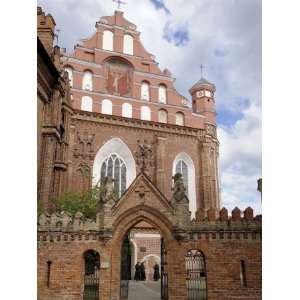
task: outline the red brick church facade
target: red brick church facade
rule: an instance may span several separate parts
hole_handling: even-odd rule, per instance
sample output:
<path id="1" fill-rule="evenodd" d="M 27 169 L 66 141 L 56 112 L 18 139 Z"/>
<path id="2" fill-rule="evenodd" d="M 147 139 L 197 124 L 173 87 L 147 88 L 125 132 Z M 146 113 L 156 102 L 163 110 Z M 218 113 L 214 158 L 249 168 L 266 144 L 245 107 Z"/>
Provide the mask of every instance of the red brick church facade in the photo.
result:
<path id="1" fill-rule="evenodd" d="M 38 36 L 40 45 L 38 49 L 38 149 L 39 172 L 38 199 L 47 211 L 38 217 L 38 300 L 67 299 L 84 299 L 85 285 L 84 254 L 91 249 L 100 256 L 97 300 L 121 300 L 122 271 L 121 251 L 124 238 L 130 230 L 152 235 L 154 244 L 158 233 L 163 238 L 165 269 L 162 299 L 178 300 L 193 299 L 261 299 L 261 216 L 253 217 L 253 210 L 249 208 L 242 213 L 237 207 L 229 217 L 227 210 L 220 207 L 218 158 L 219 144 L 216 132 L 215 85 L 202 78 L 190 88 L 192 104 L 175 90 L 173 76 L 169 70 L 160 70 L 154 56 L 144 49 L 136 26 L 124 18 L 123 13 L 117 10 L 113 16 L 101 17 L 96 24 L 96 30 L 93 36 L 76 45 L 72 54 L 66 54 L 63 49 L 53 48 L 55 21 L 38 8 Z M 75 216 L 55 213 L 50 198 L 72 190 L 85 190 L 109 177 L 114 179 L 113 186 L 120 199 L 116 201 L 106 195 L 95 220 L 85 219 L 79 211 Z M 189 288 L 200 281 L 202 296 L 194 298 L 190 295 Z M 188 262 L 199 257 L 198 277 L 194 278 Z M 132 241 L 138 245 L 142 241 L 133 236 Z M 180 181 L 173 176 L 178 173 L 182 174 Z M 150 247 L 140 244 L 139 249 Z M 159 252 L 152 256 L 163 256 Z M 106 188 L 111 188 L 108 181 Z"/>

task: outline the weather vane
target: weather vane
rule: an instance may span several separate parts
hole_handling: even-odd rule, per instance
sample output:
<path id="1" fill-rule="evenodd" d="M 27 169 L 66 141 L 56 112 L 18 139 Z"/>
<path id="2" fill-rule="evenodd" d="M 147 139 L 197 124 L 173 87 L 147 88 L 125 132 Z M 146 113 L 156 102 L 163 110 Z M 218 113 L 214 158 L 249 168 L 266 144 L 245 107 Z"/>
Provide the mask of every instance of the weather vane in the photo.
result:
<path id="1" fill-rule="evenodd" d="M 118 9 L 121 9 L 121 5 L 124 4 L 124 5 L 127 3 L 120 0 L 112 0 L 112 1 L 117 3 L 118 7 Z"/>
<path id="2" fill-rule="evenodd" d="M 200 67 L 201 71 L 201 77 L 203 77 L 203 71 L 204 67 L 201 63 Z"/>

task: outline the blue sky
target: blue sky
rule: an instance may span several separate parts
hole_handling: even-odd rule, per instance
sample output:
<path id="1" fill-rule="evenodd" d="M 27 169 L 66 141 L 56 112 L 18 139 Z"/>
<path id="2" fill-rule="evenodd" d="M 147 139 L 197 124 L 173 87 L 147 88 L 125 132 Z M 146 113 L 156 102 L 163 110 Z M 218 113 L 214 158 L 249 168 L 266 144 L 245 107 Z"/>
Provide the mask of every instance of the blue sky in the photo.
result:
<path id="1" fill-rule="evenodd" d="M 137 25 L 138 29 L 141 33 L 141 39 L 146 49 L 155 56 L 161 69 L 168 68 L 176 79 L 175 86 L 179 92 L 189 98 L 188 89 L 201 78 L 200 65 L 204 65 L 203 75 L 217 86 L 216 94 L 218 129 L 218 134 L 220 142 L 220 167 L 222 199 L 222 204 L 230 209 L 238 205 L 241 209 L 252 206 L 257 214 L 261 212 L 260 194 L 256 191 L 257 185 L 256 181 L 261 175 L 261 0 L 254 0 L 125 0 L 127 4 L 122 7 L 126 18 Z M 60 30 L 59 44 L 70 52 L 75 44 L 81 39 L 91 36 L 95 29 L 94 24 L 102 15 L 113 15 L 116 5 L 110 0 L 38 0 L 38 5 L 42 6 L 46 12 L 52 14 Z"/>

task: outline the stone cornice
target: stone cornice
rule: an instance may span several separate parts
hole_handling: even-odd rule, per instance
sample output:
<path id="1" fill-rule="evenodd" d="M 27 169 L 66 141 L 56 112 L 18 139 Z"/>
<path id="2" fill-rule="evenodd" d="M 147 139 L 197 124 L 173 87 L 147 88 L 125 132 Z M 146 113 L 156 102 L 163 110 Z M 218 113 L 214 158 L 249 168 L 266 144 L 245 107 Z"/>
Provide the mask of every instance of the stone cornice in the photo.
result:
<path id="1" fill-rule="evenodd" d="M 108 115 L 94 112 L 90 112 L 79 110 L 74 110 L 75 113 L 72 118 L 76 120 L 92 122 L 104 124 L 111 126 L 120 126 L 129 127 L 136 130 L 143 129 L 156 131 L 161 134 L 162 133 L 176 134 L 194 137 L 202 137 L 206 131 L 203 129 L 199 129 L 185 126 L 181 126 L 173 124 L 168 124 L 151 121 L 139 120 L 141 119 L 128 118 L 112 115 Z"/>

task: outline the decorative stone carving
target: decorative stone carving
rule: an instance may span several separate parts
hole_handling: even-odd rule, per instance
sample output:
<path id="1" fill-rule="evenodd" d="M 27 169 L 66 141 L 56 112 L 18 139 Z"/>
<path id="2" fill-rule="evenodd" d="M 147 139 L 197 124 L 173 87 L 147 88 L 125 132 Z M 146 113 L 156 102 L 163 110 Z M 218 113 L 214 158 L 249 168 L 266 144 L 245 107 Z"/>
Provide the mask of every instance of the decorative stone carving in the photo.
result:
<path id="1" fill-rule="evenodd" d="M 214 125 L 208 124 L 206 126 L 206 130 L 207 134 L 212 136 L 215 137 L 217 136 L 216 131 L 216 127 Z"/>
<path id="2" fill-rule="evenodd" d="M 177 173 L 172 177 L 174 181 L 174 184 L 172 188 L 173 194 L 172 198 L 173 202 L 180 203 L 189 203 L 188 197 L 186 195 L 186 189 L 184 186 L 183 180 L 182 178 L 182 174 L 178 173 Z"/>
<path id="3" fill-rule="evenodd" d="M 81 132 L 77 131 L 77 141 L 76 145 L 74 149 L 74 157 L 79 158 L 77 157 L 81 157 L 84 160 L 88 158 L 88 159 L 92 160 L 94 157 L 94 153 L 93 146 L 94 138 L 95 134 L 90 134 L 86 131 L 83 133 L 79 133 Z"/>
<path id="4" fill-rule="evenodd" d="M 117 200 L 114 189 L 114 179 L 109 176 L 102 178 L 100 183 L 99 200 L 97 206 L 97 222 L 99 225 L 99 227 L 107 233 L 108 233 L 108 236 L 111 236 L 112 228 L 112 208 L 116 202 Z"/>
<path id="5" fill-rule="evenodd" d="M 172 188 L 173 194 L 172 199 L 171 201 L 174 206 L 175 210 L 175 219 L 176 217 L 175 226 L 176 227 L 180 237 L 179 239 L 186 235 L 186 231 L 187 225 L 188 227 L 191 222 L 191 213 L 189 210 L 189 201 L 187 196 L 186 195 L 186 190 L 183 183 L 182 176 L 180 173 L 176 173 L 172 178 L 174 179 L 174 184 Z"/>
<path id="6" fill-rule="evenodd" d="M 116 198 L 114 188 L 114 180 L 112 177 L 108 176 L 102 179 L 100 184 L 99 203 L 99 209 L 104 203 L 104 205 L 107 204 L 111 206 L 115 203 L 117 199 Z"/>
<path id="7" fill-rule="evenodd" d="M 140 185 L 140 187 L 139 185 L 135 191 L 136 195 L 137 193 L 138 198 L 142 205 L 143 204 L 144 204 L 147 198 L 147 194 L 150 192 L 146 187 L 145 185 Z"/>
<path id="8" fill-rule="evenodd" d="M 138 149 L 135 153 L 136 162 L 140 169 L 140 171 L 148 175 L 150 170 L 154 165 L 154 154 L 152 145 L 147 143 L 147 140 L 144 140 L 144 142 L 141 142 L 139 139 L 138 142 Z"/>

